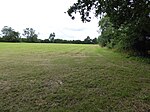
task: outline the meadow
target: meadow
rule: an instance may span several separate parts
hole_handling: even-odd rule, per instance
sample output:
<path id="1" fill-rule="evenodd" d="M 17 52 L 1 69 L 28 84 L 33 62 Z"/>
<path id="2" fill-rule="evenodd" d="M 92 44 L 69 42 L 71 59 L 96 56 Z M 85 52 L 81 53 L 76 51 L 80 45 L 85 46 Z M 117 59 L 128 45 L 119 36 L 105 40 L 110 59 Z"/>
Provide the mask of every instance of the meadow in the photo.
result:
<path id="1" fill-rule="evenodd" d="M 97 45 L 86 45 L 64 44 L 49 44 L 15 43 L 0 43 L 0 112 L 150 112 L 150 64 L 144 62 L 138 61 L 127 56 L 113 51 L 105 48 L 102 48 Z"/>

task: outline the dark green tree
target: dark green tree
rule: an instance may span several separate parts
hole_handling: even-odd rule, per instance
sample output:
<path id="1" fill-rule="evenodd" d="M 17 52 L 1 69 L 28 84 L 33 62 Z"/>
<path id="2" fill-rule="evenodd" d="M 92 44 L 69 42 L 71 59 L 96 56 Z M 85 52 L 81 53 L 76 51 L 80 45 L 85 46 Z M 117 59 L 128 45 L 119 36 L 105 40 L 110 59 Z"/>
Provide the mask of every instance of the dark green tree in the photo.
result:
<path id="1" fill-rule="evenodd" d="M 130 23 L 136 25 L 138 25 L 139 24 L 144 26 L 142 27 L 148 26 L 146 27 L 150 27 L 149 25 L 146 25 L 146 23 L 150 23 L 149 20 L 149 9 L 150 11 L 149 1 L 147 0 L 78 0 L 78 2 L 73 4 L 67 11 L 69 15 L 70 16 L 74 19 L 73 13 L 75 13 L 79 12 L 79 13 L 81 16 L 81 20 L 85 22 L 85 21 L 89 21 L 91 20 L 90 13 L 94 8 L 95 14 L 95 16 L 102 16 L 106 14 L 110 17 L 111 22 L 117 27 L 122 26 L 120 25 Z"/>
<path id="2" fill-rule="evenodd" d="M 27 38 L 27 42 L 38 42 L 38 35 L 36 34 L 34 29 L 32 28 L 27 28 L 22 31 L 24 31 L 23 36 L 25 36 Z"/>
<path id="3" fill-rule="evenodd" d="M 49 40 L 51 43 L 54 43 L 55 38 L 54 40 L 55 37 L 55 33 L 53 32 L 54 33 L 50 33 Z"/>
<path id="4" fill-rule="evenodd" d="M 44 38 L 43 43 L 50 43 L 49 39 L 45 39 Z"/>
<path id="5" fill-rule="evenodd" d="M 98 42 L 97 38 L 93 38 L 95 39 L 92 39 L 92 44 L 98 44 Z"/>
<path id="6" fill-rule="evenodd" d="M 92 42 L 92 38 L 91 40 L 89 36 L 86 36 L 88 37 L 84 39 L 84 43 L 87 44 L 91 44 Z"/>
<path id="7" fill-rule="evenodd" d="M 15 31 L 15 30 L 10 27 L 6 26 L 4 26 L 1 31 L 2 33 L 2 40 L 8 42 L 19 42 L 20 40 L 20 33 Z"/>
<path id="8" fill-rule="evenodd" d="M 127 35 L 124 37 L 121 36 L 117 39 L 123 38 L 120 44 L 122 47 L 122 48 L 127 50 L 130 49 L 141 52 L 145 52 L 146 47 L 145 47 L 148 40 L 147 41 L 146 37 L 150 37 L 150 15 L 149 11 L 150 9 L 149 0 L 78 0 L 76 4 L 75 2 L 67 11 L 70 17 L 71 16 L 73 20 L 75 18 L 73 14 L 79 13 L 81 16 L 81 20 L 84 22 L 89 22 L 91 19 L 90 13 L 94 11 L 95 11 L 95 16 L 99 16 L 102 17 L 106 15 L 109 17 L 110 21 L 115 29 L 117 29 L 115 31 L 116 35 L 119 35 L 123 32 L 121 35 Z"/>
<path id="9" fill-rule="evenodd" d="M 0 34 L 0 42 L 3 42 L 3 39 Z"/>

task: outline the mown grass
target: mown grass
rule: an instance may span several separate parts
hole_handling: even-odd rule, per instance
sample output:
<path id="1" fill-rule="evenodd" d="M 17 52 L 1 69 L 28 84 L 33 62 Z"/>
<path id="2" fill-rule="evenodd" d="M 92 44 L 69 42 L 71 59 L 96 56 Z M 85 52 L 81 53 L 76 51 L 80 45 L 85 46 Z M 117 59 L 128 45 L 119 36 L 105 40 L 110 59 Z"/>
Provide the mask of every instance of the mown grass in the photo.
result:
<path id="1" fill-rule="evenodd" d="M 150 112 L 150 64 L 130 59 L 125 56 L 119 54 L 109 50 L 100 48 L 98 45 L 82 45 L 60 44 L 39 44 L 9 43 L 0 43 L 0 112 L 67 112 Z"/>

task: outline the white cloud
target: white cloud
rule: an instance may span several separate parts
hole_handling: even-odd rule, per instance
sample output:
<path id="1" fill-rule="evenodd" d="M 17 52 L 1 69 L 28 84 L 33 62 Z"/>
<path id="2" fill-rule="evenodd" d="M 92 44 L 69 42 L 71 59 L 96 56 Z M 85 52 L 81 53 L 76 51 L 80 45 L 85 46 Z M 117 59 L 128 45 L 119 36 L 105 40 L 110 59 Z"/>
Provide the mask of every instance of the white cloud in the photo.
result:
<path id="1" fill-rule="evenodd" d="M 33 28 L 38 32 L 40 33 L 39 38 L 48 38 L 50 33 L 53 32 L 57 33 L 56 34 L 56 38 L 71 39 L 79 39 L 83 40 L 86 36 L 95 37 L 99 34 L 97 33 L 98 27 L 98 20 L 96 19 L 89 23 L 82 23 L 80 19 L 79 20 L 79 15 L 77 15 L 77 19 L 73 21 L 68 15 L 64 13 L 76 0 L 27 0 L 0 0 L 0 4 L 1 4 L 0 9 L 0 13 L 1 17 L 0 20 L 0 28 L 1 30 L 3 26 L 9 26 L 13 28 L 18 31 L 22 32 L 24 28 L 28 27 L 32 27 Z"/>

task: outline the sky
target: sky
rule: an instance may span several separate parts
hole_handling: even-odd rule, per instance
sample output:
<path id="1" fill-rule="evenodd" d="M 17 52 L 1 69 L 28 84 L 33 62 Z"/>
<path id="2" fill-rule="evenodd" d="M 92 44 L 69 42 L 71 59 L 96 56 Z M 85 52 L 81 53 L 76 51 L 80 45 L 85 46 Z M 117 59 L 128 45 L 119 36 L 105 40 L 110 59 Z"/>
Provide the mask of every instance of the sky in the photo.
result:
<path id="1" fill-rule="evenodd" d="M 70 40 L 78 40 L 78 39 L 82 40 L 89 36 L 92 38 L 98 37 L 99 33 L 98 32 L 98 19 L 93 16 L 91 22 L 87 23 L 85 23 L 81 22 L 80 17 L 79 15 L 75 15 L 76 19 L 72 20 L 68 15 L 69 14 L 64 13 L 71 5 L 77 1 L 78 0 L 0 0 L 0 5 L 1 3 L 0 10 L 0 30 L 5 26 L 7 26 L 12 27 L 15 31 L 19 31 L 22 35 L 23 29 L 28 28 L 32 28 L 39 34 L 38 38 L 43 39 L 45 39 L 49 37 L 50 33 L 55 32 L 56 36 L 55 38 L 58 38 Z"/>

